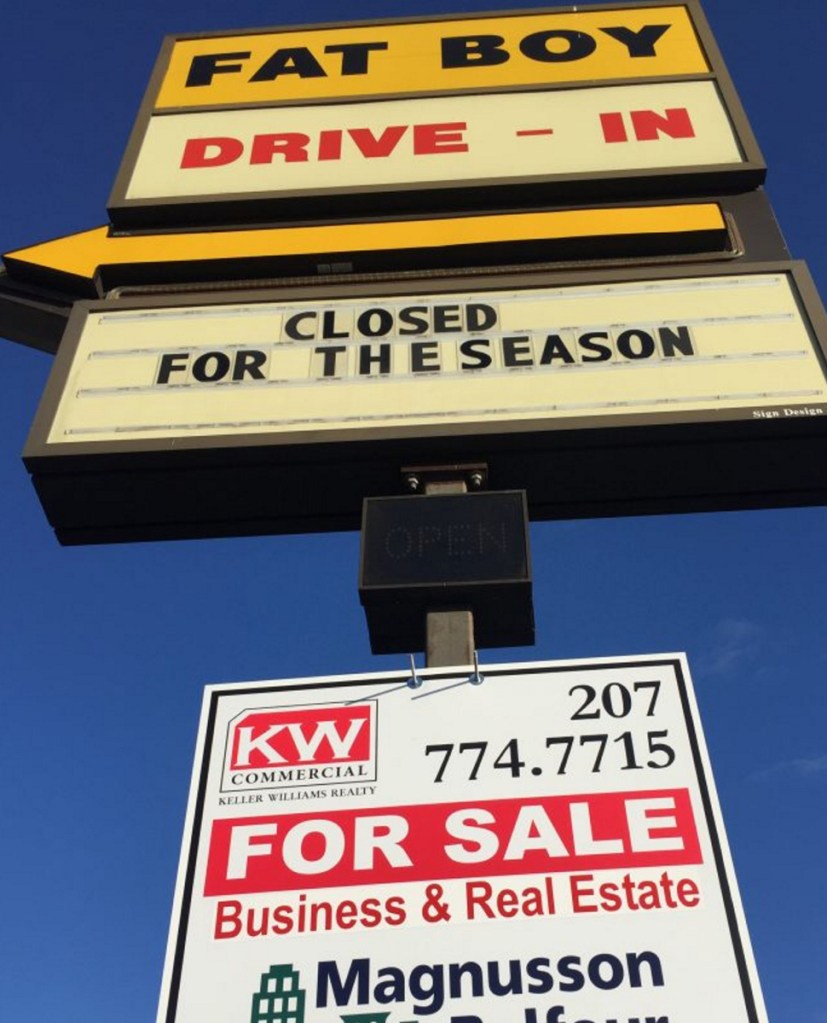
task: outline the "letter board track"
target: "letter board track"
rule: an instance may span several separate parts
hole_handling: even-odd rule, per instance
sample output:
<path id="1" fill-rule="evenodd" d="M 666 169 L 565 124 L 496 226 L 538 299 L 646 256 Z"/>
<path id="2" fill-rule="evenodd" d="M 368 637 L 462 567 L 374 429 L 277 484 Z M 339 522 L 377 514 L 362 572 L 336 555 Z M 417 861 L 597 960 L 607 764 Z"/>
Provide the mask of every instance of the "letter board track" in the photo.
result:
<path id="1" fill-rule="evenodd" d="M 492 278 L 463 283 L 429 281 L 427 294 L 399 283 L 279 294 L 258 293 L 78 303 L 23 455 L 49 517 L 63 542 L 358 528 L 362 499 L 397 491 L 400 466 L 436 457 L 447 464 L 484 460 L 496 489 L 527 489 L 531 518 L 817 502 L 825 498 L 822 455 L 827 415 L 823 312 L 802 263 L 662 268 L 644 274 L 625 271 Z"/>
<path id="2" fill-rule="evenodd" d="M 109 213 L 116 227 L 262 220 L 485 208 L 498 203 L 530 206 L 549 201 L 756 187 L 763 180 L 764 164 L 698 3 L 647 3 L 273 29 L 231 34 L 167 37 L 110 199 Z"/>
<path id="3" fill-rule="evenodd" d="M 421 688 L 411 689 L 404 674 L 352 676 L 208 687 L 205 696 L 159 1015 L 163 1023 L 201 1023 L 205 1018 L 308 1023 L 433 1020 L 502 1023 L 693 1019 L 711 1023 L 765 1023 L 764 1010 L 690 681 L 682 655 L 485 667 L 478 685 L 456 669 L 429 672 Z"/>

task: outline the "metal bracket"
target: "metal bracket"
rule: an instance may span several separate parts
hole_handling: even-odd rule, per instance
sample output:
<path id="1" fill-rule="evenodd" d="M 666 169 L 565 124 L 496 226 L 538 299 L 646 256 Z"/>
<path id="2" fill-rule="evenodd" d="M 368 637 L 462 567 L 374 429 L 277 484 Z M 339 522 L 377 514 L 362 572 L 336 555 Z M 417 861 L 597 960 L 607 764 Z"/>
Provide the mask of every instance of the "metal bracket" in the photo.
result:
<path id="1" fill-rule="evenodd" d="M 484 681 L 484 676 L 480 673 L 478 651 L 475 649 L 473 653 L 474 665 L 474 670 L 468 679 L 469 683 L 473 685 L 481 685 Z"/>
<path id="2" fill-rule="evenodd" d="M 477 491 L 485 488 L 488 482 L 488 463 L 460 463 L 456 464 L 403 466 L 400 471 L 405 491 L 412 494 L 421 494 L 441 484 L 463 483 L 468 491 Z"/>
<path id="3" fill-rule="evenodd" d="M 414 655 L 410 653 L 410 676 L 406 683 L 407 687 L 411 689 L 419 689 L 423 684 L 423 679 L 417 674 Z"/>

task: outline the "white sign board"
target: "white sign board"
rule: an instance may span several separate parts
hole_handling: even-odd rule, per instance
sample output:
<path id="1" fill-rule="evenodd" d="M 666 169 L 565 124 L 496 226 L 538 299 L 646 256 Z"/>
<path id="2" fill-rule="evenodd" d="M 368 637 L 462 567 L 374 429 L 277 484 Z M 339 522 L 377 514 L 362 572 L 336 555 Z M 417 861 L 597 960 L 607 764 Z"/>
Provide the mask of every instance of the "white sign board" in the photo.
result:
<path id="1" fill-rule="evenodd" d="M 761 1023 L 765 1017 L 686 665 L 680 656 L 486 667 L 479 685 L 458 669 L 432 671 L 419 689 L 410 688 L 401 673 L 214 686 L 206 691 L 159 1018 L 167 1023 L 202 1023 L 214 1020 L 260 1023 L 404 1023 L 421 1019 L 444 1023 L 680 1023 Z"/>
<path id="2" fill-rule="evenodd" d="M 743 159 L 719 91 L 712 81 L 628 85 L 571 90 L 453 96 L 281 108 L 246 108 L 152 116 L 126 190 L 126 200 L 152 200 L 192 196 L 288 195 L 295 191 L 513 180 L 602 173 L 736 165 Z"/>
<path id="3" fill-rule="evenodd" d="M 824 415 L 827 389 L 821 358 L 788 272 L 722 273 L 713 275 L 536 288 L 299 301 L 258 301 L 129 308 L 128 300 L 81 305 L 69 334 L 81 333 L 62 387 L 60 399 L 46 426 L 47 449 L 62 451 L 72 443 L 152 445 L 175 439 L 196 444 L 217 437 L 246 437 L 253 443 L 297 443 L 329 437 L 420 436 L 424 433 L 478 432 L 609 425 L 640 414 L 689 421 L 708 411 L 743 419 Z"/>

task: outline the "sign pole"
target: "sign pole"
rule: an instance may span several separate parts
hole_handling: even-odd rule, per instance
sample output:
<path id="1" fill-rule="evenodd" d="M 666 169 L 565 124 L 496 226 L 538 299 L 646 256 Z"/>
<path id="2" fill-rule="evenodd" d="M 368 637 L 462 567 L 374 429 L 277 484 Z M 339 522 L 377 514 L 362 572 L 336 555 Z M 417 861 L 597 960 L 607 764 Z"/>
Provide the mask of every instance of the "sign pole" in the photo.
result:
<path id="1" fill-rule="evenodd" d="M 454 610 L 450 611 L 435 611 L 426 613 L 426 667 L 444 667 L 472 663 L 475 650 L 473 612 L 469 610 Z M 468 492 L 468 486 L 464 478 L 454 480 L 435 480 L 425 483 L 425 496 L 441 494 L 464 494 Z"/>
<path id="2" fill-rule="evenodd" d="M 428 612 L 426 616 L 426 664 L 428 668 L 462 665 L 472 663 L 475 649 L 473 612 L 469 610 Z"/>

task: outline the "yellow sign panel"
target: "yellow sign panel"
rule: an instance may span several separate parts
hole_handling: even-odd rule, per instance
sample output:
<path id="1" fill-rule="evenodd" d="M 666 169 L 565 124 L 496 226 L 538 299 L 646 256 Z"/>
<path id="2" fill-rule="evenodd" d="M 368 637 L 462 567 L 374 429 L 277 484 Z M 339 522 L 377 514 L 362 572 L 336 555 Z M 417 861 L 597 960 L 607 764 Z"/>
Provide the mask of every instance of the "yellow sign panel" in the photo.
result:
<path id="1" fill-rule="evenodd" d="M 595 10 L 557 11 L 385 24 L 344 25 L 195 38 L 173 38 L 170 58 L 154 104 L 156 109 L 259 104 L 387 95 L 555 85 L 614 80 L 634 80 L 709 72 L 710 68 L 686 8 L 683 4 Z"/>
<path id="2" fill-rule="evenodd" d="M 323 225 L 141 235 L 113 235 L 104 226 L 4 254 L 5 266 L 19 272 L 22 267 L 48 269 L 91 279 L 100 267 L 121 264 L 150 264 L 316 255 L 321 259 L 325 254 L 375 252 L 532 241 L 592 238 L 596 241 L 623 236 L 725 231 L 726 221 L 717 202 L 650 206 L 560 210 L 525 213 Z"/>
<path id="3" fill-rule="evenodd" d="M 509 290 L 294 301 L 228 302 L 212 305 L 130 309 L 97 306 L 88 311 L 46 443 L 58 446 L 72 442 L 173 441 L 194 438 L 257 436 L 273 443 L 415 436 L 608 424 L 625 416 L 676 414 L 688 421 L 707 411 L 739 412 L 744 419 L 824 414 L 827 403 L 827 380 L 786 272 L 764 272 Z"/>

